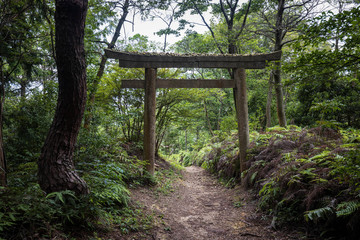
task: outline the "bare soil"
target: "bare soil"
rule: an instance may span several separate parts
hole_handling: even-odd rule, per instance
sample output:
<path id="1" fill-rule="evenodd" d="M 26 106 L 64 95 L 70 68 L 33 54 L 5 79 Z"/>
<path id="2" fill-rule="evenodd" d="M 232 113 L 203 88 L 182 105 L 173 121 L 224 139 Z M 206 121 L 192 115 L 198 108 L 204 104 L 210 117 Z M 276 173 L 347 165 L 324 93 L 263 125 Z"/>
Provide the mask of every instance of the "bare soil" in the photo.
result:
<path id="1" fill-rule="evenodd" d="M 194 166 L 189 166 L 183 172 L 183 177 L 178 179 L 172 183 L 174 191 L 166 195 L 162 194 L 154 194 L 154 189 L 149 188 L 137 189 L 132 191 L 132 197 L 133 201 L 138 201 L 150 213 L 154 215 L 155 227 L 147 233 L 135 233 L 119 239 L 185 240 L 183 239 L 194 240 L 231 240 L 242 239 L 270 240 L 299 239 L 293 234 L 289 234 L 285 232 L 275 231 L 271 229 L 269 220 L 264 219 L 256 210 L 256 202 L 251 197 L 249 193 L 240 187 L 229 189 L 220 184 L 216 179 L 202 168 Z"/>

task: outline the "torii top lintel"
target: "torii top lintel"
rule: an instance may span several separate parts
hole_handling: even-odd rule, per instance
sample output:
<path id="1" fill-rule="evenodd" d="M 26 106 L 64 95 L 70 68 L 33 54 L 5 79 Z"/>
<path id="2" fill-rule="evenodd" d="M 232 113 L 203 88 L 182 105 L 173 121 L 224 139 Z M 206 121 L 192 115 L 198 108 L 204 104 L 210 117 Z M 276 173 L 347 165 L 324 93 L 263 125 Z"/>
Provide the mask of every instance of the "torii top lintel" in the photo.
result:
<path id="1" fill-rule="evenodd" d="M 169 53 L 140 53 L 124 52 L 113 50 L 105 49 L 106 57 L 114 59 L 119 59 L 119 67 L 130 68 L 234 68 L 257 69 L 261 69 L 266 67 L 269 61 L 276 61 L 281 59 L 281 51 L 264 54 L 248 55 L 240 55 L 230 54 L 222 55 L 182 54 L 184 55 Z"/>

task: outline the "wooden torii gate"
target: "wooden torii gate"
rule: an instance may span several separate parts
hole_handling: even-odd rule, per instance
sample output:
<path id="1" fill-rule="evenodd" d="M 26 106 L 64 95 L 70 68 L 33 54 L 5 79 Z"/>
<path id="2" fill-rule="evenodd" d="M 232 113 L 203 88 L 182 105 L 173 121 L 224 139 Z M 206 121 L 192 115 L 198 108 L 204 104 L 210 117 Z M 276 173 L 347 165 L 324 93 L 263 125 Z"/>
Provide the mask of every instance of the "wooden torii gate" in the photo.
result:
<path id="1" fill-rule="evenodd" d="M 236 113 L 238 125 L 239 151 L 240 152 L 238 161 L 236 163 L 236 168 L 240 169 L 240 173 L 245 170 L 246 151 L 249 144 L 249 135 L 248 112 L 245 69 L 262 69 L 266 67 L 268 62 L 280 60 L 281 56 L 281 51 L 266 54 L 248 55 L 185 55 L 162 53 L 133 53 L 117 51 L 105 49 L 106 57 L 114 59 L 118 59 L 120 67 L 129 68 L 145 68 L 145 80 L 121 80 L 121 88 L 145 88 L 144 125 L 144 160 L 148 161 L 147 169 L 152 176 L 155 170 L 155 150 L 156 98 L 156 88 L 233 88 L 235 91 L 235 99 Z M 157 79 L 157 68 L 222 68 L 234 70 L 234 79 L 227 80 L 223 79 L 210 80 L 196 79 L 187 80 L 183 79 Z"/>

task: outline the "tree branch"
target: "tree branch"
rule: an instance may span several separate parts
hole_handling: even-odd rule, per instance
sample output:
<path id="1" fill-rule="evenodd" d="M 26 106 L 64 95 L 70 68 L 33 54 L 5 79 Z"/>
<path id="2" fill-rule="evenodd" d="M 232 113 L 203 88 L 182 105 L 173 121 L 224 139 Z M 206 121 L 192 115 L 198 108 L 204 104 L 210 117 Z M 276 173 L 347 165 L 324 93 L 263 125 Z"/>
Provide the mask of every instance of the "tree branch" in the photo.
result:
<path id="1" fill-rule="evenodd" d="M 249 3 L 247 8 L 246 13 L 244 17 L 242 25 L 240 31 L 236 34 L 235 39 L 237 39 L 242 33 L 245 27 L 247 18 L 249 13 L 252 1 L 253 0 L 249 0 Z"/>
<path id="2" fill-rule="evenodd" d="M 192 1 L 193 5 L 195 9 L 198 13 L 202 19 L 202 20 L 211 33 L 212 36 L 219 50 L 222 54 L 224 54 L 223 50 L 221 48 L 220 44 L 218 42 L 212 29 L 208 24 L 205 19 L 203 15 L 194 1 Z"/>
<path id="3" fill-rule="evenodd" d="M 308 3 L 312 1 L 313 0 L 308 0 L 302 3 L 303 4 L 298 4 L 290 5 L 286 7 L 284 7 L 284 10 L 296 7 L 302 7 L 306 5 Z"/>
<path id="4" fill-rule="evenodd" d="M 230 21 L 227 15 L 224 7 L 223 2 L 224 1 L 220 0 L 220 2 L 221 10 L 227 23 L 231 22 Z M 227 2 L 229 6 L 229 2 L 227 0 Z"/>

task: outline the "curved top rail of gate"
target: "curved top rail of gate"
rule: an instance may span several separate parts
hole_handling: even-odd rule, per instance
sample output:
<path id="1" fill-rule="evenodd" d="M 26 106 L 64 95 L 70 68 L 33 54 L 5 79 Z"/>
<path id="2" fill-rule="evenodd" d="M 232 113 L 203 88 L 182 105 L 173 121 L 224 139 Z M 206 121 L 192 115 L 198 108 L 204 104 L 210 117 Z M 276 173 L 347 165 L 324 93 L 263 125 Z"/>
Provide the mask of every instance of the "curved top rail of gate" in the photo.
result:
<path id="1" fill-rule="evenodd" d="M 105 49 L 105 53 L 108 58 L 118 59 L 120 67 L 129 68 L 233 68 L 256 69 L 261 69 L 266 67 L 269 61 L 276 61 L 281 59 L 281 51 L 264 54 L 245 55 L 229 54 L 220 55 L 198 54 L 185 54 L 163 53 L 141 53 L 125 52 L 114 50 Z"/>

